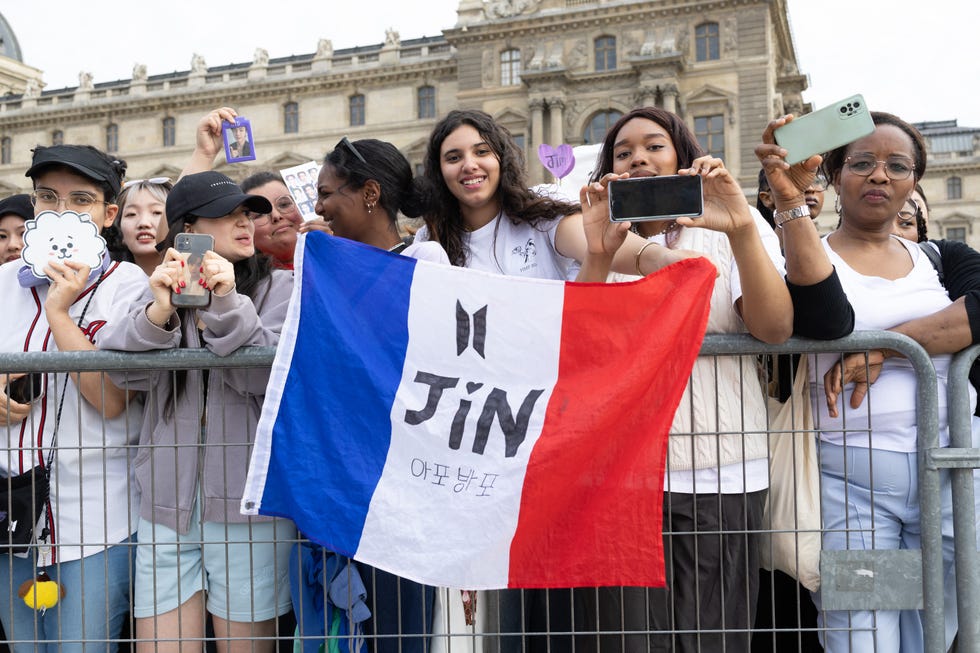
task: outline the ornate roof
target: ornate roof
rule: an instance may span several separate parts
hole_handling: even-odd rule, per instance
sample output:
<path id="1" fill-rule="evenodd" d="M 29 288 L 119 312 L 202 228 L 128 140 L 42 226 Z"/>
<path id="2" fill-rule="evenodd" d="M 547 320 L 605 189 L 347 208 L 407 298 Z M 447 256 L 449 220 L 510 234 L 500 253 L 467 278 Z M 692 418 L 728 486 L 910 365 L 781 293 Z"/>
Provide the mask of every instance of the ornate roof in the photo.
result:
<path id="1" fill-rule="evenodd" d="M 23 63 L 22 55 L 19 43 L 13 30 L 8 22 L 2 14 L 0 14 L 0 55 L 13 59 Z"/>

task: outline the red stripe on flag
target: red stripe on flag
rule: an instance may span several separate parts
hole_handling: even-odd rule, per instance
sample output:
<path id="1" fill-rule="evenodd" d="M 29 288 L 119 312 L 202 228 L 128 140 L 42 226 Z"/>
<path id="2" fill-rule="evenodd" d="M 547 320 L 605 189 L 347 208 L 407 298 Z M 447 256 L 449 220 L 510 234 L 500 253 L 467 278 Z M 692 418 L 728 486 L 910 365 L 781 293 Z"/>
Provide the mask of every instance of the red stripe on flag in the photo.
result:
<path id="1" fill-rule="evenodd" d="M 662 531 L 662 497 L 667 434 L 701 344 L 707 324 L 710 297 L 716 276 L 715 268 L 704 258 L 684 260 L 644 279 L 630 284 L 566 284 L 558 380 L 548 406 L 543 431 L 530 455 L 516 531 L 511 546 L 509 587 L 663 586 L 665 582 Z"/>

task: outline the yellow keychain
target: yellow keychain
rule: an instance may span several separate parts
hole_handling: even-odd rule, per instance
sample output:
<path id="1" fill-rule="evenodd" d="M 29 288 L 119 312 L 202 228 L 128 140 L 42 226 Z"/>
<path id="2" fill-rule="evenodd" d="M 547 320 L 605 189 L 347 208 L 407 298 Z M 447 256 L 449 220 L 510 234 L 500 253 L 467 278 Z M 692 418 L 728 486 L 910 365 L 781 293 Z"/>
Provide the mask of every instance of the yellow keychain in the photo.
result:
<path id="1" fill-rule="evenodd" d="M 39 611 L 43 614 L 46 609 L 56 606 L 60 599 L 65 596 L 65 589 L 49 577 L 43 570 L 36 578 L 26 581 L 19 586 L 18 595 L 29 608 Z"/>

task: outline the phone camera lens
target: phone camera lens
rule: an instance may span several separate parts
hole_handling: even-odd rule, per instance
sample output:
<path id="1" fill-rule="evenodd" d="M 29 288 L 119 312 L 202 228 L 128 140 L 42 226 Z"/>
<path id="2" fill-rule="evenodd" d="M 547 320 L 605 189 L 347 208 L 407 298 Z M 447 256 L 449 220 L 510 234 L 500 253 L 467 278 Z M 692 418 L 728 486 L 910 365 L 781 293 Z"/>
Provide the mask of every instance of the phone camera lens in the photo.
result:
<path id="1" fill-rule="evenodd" d="M 843 107 L 843 106 L 839 108 L 840 113 L 845 114 L 847 113 L 847 107 Z"/>

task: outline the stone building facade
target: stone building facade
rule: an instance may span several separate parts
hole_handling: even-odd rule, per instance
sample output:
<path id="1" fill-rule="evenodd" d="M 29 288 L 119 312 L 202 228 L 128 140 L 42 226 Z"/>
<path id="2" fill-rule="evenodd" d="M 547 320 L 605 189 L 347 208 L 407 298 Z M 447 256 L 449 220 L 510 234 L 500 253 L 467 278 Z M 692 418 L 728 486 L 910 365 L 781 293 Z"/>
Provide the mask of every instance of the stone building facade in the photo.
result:
<path id="1" fill-rule="evenodd" d="M 976 249 L 980 249 L 980 128 L 959 127 L 956 120 L 917 123 L 917 127 L 926 139 L 928 154 L 927 172 L 921 183 L 930 207 L 929 234 L 930 238 L 944 238 L 966 242 Z"/>
<path id="2" fill-rule="evenodd" d="M 259 48 L 250 62 L 209 66 L 201 56 L 189 54 L 190 70 L 155 76 L 136 63 L 131 79 L 99 83 L 83 72 L 76 87 L 48 90 L 29 74 L 0 98 L 0 196 L 24 189 L 31 147 L 39 143 L 89 143 L 117 153 L 129 162 L 130 177 L 176 176 L 192 150 L 196 121 L 214 106 L 231 106 L 251 120 L 258 161 L 219 165 L 218 169 L 238 179 L 257 169 L 280 168 L 323 157 L 342 136 L 390 140 L 416 165 L 421 163 L 429 131 L 438 118 L 455 107 L 482 108 L 506 125 L 524 146 L 532 182 L 545 181 L 546 170 L 536 161 L 537 145 L 595 142 L 618 115 L 639 104 L 655 104 L 681 114 L 711 152 L 722 156 L 748 190 L 759 167 L 752 150 L 769 118 L 781 113 L 807 111 L 801 95 L 808 82 L 797 66 L 785 0 L 460 0 L 457 23 L 437 37 L 403 40 L 392 30 L 381 44 L 334 50 L 329 40 L 321 40 L 314 52 L 275 59 Z M 24 63 L 0 55 L 0 67 L 15 70 Z"/>

